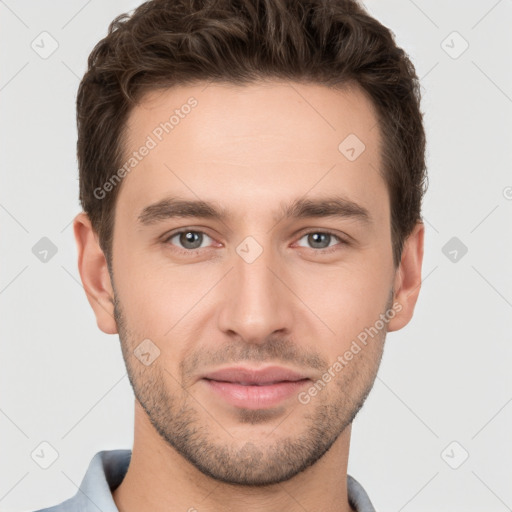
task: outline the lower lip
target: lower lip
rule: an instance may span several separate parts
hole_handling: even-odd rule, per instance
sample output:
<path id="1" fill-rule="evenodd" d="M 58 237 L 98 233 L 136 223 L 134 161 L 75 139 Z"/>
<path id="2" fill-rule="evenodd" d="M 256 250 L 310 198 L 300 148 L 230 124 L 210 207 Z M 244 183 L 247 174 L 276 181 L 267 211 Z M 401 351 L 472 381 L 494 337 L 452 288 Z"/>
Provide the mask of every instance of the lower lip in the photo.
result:
<path id="1" fill-rule="evenodd" d="M 247 409 L 260 409 L 272 407 L 277 405 L 284 400 L 296 395 L 309 381 L 309 379 L 305 379 L 297 381 L 285 381 L 267 385 L 243 385 L 229 382 L 204 379 L 207 385 L 227 402 L 234 406 Z"/>

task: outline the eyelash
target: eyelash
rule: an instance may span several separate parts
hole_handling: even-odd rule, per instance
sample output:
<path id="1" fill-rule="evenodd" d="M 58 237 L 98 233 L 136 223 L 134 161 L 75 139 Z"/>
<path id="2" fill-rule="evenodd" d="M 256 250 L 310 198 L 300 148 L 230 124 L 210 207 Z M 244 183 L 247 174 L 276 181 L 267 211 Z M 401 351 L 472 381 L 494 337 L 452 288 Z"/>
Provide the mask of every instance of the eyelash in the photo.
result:
<path id="1" fill-rule="evenodd" d="M 349 242 L 344 239 L 337 234 L 329 230 L 311 230 L 301 234 L 299 240 L 310 234 L 324 234 L 329 235 L 337 239 L 340 243 L 330 247 L 320 249 L 308 248 L 316 253 L 324 255 L 329 254 L 339 249 L 338 245 L 349 245 Z M 172 233 L 165 237 L 163 241 L 164 244 L 169 244 L 171 239 L 181 234 L 190 232 L 202 234 L 212 238 L 206 233 L 200 230 L 190 229 L 182 229 Z M 202 250 L 207 248 L 189 249 L 185 249 L 175 246 L 174 247 L 177 251 L 188 256 L 197 254 Z"/>

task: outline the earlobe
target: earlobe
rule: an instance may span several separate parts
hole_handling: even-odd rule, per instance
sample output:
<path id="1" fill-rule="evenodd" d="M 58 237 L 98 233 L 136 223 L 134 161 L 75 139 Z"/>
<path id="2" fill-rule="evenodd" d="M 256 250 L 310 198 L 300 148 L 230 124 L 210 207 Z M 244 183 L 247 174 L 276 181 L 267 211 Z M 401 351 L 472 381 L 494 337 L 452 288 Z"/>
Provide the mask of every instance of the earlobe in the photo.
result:
<path id="1" fill-rule="evenodd" d="M 117 326 L 114 317 L 114 295 L 106 259 L 98 241 L 97 236 L 92 227 L 89 217 L 82 212 L 75 217 L 73 224 L 74 233 L 78 254 L 78 267 L 82 283 L 88 300 L 95 314 L 98 327 L 107 334 L 117 334 Z"/>
<path id="2" fill-rule="evenodd" d="M 396 304 L 396 311 L 400 311 L 388 324 L 388 332 L 399 330 L 408 324 L 412 317 L 419 294 L 421 286 L 421 273 L 424 248 L 424 223 L 418 222 L 412 232 L 404 243 L 402 254 L 401 261 L 396 273 L 394 285 L 394 304 Z"/>

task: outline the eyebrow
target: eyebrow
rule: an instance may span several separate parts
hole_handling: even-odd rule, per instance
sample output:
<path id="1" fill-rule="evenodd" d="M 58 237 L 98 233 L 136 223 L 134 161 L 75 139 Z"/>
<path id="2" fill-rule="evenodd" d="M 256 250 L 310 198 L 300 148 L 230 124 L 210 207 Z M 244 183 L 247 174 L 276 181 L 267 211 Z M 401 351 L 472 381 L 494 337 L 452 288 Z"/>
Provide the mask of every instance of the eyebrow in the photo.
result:
<path id="1" fill-rule="evenodd" d="M 286 219 L 299 219 L 333 217 L 353 219 L 365 224 L 373 223 L 370 213 L 366 208 L 347 198 L 339 196 L 312 198 L 299 198 L 288 204 L 282 204 L 272 219 L 277 223 Z M 213 203 L 200 200 L 188 200 L 175 197 L 168 197 L 144 208 L 138 216 L 138 222 L 145 227 L 172 218 L 201 218 L 217 220 L 225 223 L 228 218 L 233 216 L 226 209 L 218 206 Z"/>

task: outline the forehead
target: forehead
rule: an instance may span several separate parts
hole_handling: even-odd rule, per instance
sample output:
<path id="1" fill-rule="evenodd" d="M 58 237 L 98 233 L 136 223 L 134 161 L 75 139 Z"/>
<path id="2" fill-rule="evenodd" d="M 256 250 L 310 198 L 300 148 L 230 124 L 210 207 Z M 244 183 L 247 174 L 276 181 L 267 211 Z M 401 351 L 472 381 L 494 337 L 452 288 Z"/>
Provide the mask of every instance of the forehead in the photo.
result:
<path id="1" fill-rule="evenodd" d="M 246 85 L 236 85 L 227 83 L 199 84 L 152 91 L 144 96 L 131 112 L 127 124 L 127 139 L 135 144 L 149 134 L 158 140 L 172 134 L 177 143 L 181 134 L 192 144 L 191 134 L 200 144 L 203 152 L 209 149 L 209 142 L 216 148 L 220 141 L 229 146 L 236 140 L 256 136 L 280 136 L 287 142 L 286 149 L 301 155 L 314 149 L 318 152 L 320 142 L 324 142 L 324 147 L 337 149 L 337 142 L 344 134 L 353 133 L 370 144 L 380 136 L 378 130 L 374 130 L 377 120 L 371 101 L 362 90 L 354 85 L 340 89 L 336 89 L 317 84 L 302 84 L 291 82 L 263 81 Z M 302 123 L 297 126 L 298 119 Z"/>
<path id="2" fill-rule="evenodd" d="M 128 167 L 117 202 L 131 204 L 134 215 L 143 207 L 166 196 L 179 196 L 205 200 L 213 199 L 220 204 L 229 204 L 243 208 L 250 196 L 255 214 L 258 204 L 262 210 L 273 200 L 294 199 L 307 193 L 338 192 L 370 206 L 379 189 L 384 203 L 387 195 L 380 171 L 380 137 L 375 112 L 366 95 L 357 88 L 335 89 L 320 85 L 289 82 L 263 82 L 241 86 L 230 84 L 198 84 L 151 92 L 131 111 L 126 128 L 126 160 L 136 158 L 135 166 Z M 385 214 L 387 204 L 382 204 L 377 214 Z"/>

